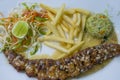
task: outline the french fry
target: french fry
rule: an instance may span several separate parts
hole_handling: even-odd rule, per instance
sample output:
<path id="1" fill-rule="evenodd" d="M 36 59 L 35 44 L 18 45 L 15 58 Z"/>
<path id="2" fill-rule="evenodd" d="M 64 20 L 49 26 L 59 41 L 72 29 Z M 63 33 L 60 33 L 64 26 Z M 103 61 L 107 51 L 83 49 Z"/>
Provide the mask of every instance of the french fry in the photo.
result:
<path id="1" fill-rule="evenodd" d="M 71 44 L 67 44 L 66 47 L 68 49 L 69 49 L 73 46 Z"/>
<path id="2" fill-rule="evenodd" d="M 59 36 L 58 31 L 57 32 L 56 27 L 49 22 L 46 22 L 47 27 L 50 28 L 51 31 L 57 36 Z"/>
<path id="3" fill-rule="evenodd" d="M 77 26 L 74 30 L 74 34 L 73 32 L 74 38 L 77 37 L 78 30 L 79 30 Z"/>
<path id="4" fill-rule="evenodd" d="M 73 38 L 74 34 L 74 27 L 71 27 L 70 30 L 69 37 L 72 41 L 74 37 Z"/>
<path id="5" fill-rule="evenodd" d="M 66 48 L 65 45 L 66 47 L 66 43 L 62 42 L 60 44 L 62 47 Z"/>
<path id="6" fill-rule="evenodd" d="M 82 18 L 82 29 L 79 35 L 78 40 L 78 41 L 82 41 L 83 37 L 84 30 L 85 28 L 86 16 L 87 15 L 83 15 Z"/>
<path id="7" fill-rule="evenodd" d="M 81 17 L 80 13 L 77 13 L 77 19 L 78 19 L 76 23 L 76 26 L 80 26 L 81 18 Z"/>
<path id="8" fill-rule="evenodd" d="M 68 15 L 73 15 L 75 12 L 75 10 L 73 9 L 67 9 L 63 12 Z"/>
<path id="9" fill-rule="evenodd" d="M 48 15 L 53 22 L 54 20 L 54 15 L 50 12 L 48 10 Z"/>
<path id="10" fill-rule="evenodd" d="M 72 40 L 67 40 L 67 39 L 55 36 L 45 36 L 41 38 L 38 38 L 40 42 L 41 41 L 55 41 L 67 43 L 72 44 L 74 44 L 74 41 Z"/>
<path id="11" fill-rule="evenodd" d="M 58 10 L 55 18 L 53 22 L 54 25 L 58 25 L 57 24 L 60 20 L 64 12 L 65 4 L 63 4 L 61 8 Z"/>
<path id="12" fill-rule="evenodd" d="M 73 28 L 75 24 L 74 23 L 67 15 L 63 15 L 63 19 L 67 22 L 68 22 Z"/>
<path id="13" fill-rule="evenodd" d="M 63 19 L 62 22 L 62 23 L 69 31 L 70 28 L 68 24 L 67 25 L 67 21 L 66 23 Z"/>
<path id="14" fill-rule="evenodd" d="M 55 14 L 57 13 L 57 9 L 55 9 L 51 7 L 44 4 L 40 4 L 40 7 L 49 11 Z M 74 14 L 76 12 L 75 9 L 67 9 L 69 10 L 65 10 L 64 13 L 67 14 Z"/>
<path id="15" fill-rule="evenodd" d="M 57 50 L 55 50 L 51 57 L 54 59 L 58 59 L 63 57 L 67 55 L 66 53 L 61 52 Z M 58 57 L 58 55 L 59 55 L 59 56 Z"/>
<path id="16" fill-rule="evenodd" d="M 50 47 L 58 50 L 65 53 L 69 53 L 68 50 L 58 45 L 53 44 L 49 42 L 44 42 L 44 44 Z"/>
<path id="17" fill-rule="evenodd" d="M 50 23 L 50 19 L 47 23 L 48 28 L 50 29 L 53 34 L 52 36 L 48 35 L 50 36 L 45 36 L 41 38 L 39 38 L 41 42 L 42 41 L 43 41 L 45 45 L 46 45 L 57 50 L 59 50 L 59 52 L 67 53 L 70 54 L 76 51 L 83 45 L 84 41 L 82 41 L 83 38 L 85 25 L 87 16 L 90 15 L 90 12 L 86 10 L 78 8 L 69 9 L 65 9 L 65 5 L 63 4 L 61 8 L 57 9 L 56 7 L 56 9 L 43 4 L 40 4 L 41 8 L 46 9 L 48 13 L 49 18 L 51 19 L 52 23 Z M 47 41 L 57 41 L 60 45 L 53 44 Z M 64 54 L 59 57 L 62 57 L 66 55 L 68 54 Z M 73 15 L 73 18 L 70 17 Z M 74 40 L 77 39 L 76 41 Z M 61 20 L 62 19 L 64 20 Z M 58 37 L 59 36 L 61 37 Z"/>
<path id="18" fill-rule="evenodd" d="M 66 38 L 65 34 L 63 30 L 59 24 L 57 27 L 57 31 L 58 30 L 60 36 L 64 38 Z"/>
<path id="19" fill-rule="evenodd" d="M 75 25 L 77 22 L 77 17 L 78 19 L 77 14 L 78 13 L 74 13 L 73 16 L 73 21 Z"/>
<path id="20" fill-rule="evenodd" d="M 79 29 L 77 29 L 77 35 L 79 39 L 79 36 L 82 30 L 82 24 L 79 28 L 78 26 Z"/>
<path id="21" fill-rule="evenodd" d="M 66 54 L 65 53 L 61 55 L 57 58 L 59 59 L 64 57 L 68 54 Z"/>
<path id="22" fill-rule="evenodd" d="M 77 8 L 73 9 L 72 8 L 72 13 L 74 13 L 74 11 L 87 15 L 91 14 L 90 13 L 89 11 L 83 9 Z M 42 4 L 40 4 L 41 7 L 55 14 L 57 14 L 57 10 L 46 5 Z M 72 22 L 72 21 L 69 17 L 64 14 L 63 17 L 63 19 L 69 23 L 73 26 L 75 26 L 74 22 Z M 60 20 L 57 20 L 57 17 L 54 23 L 54 24 L 58 23 L 56 22 Z M 66 11 L 68 10 L 64 11 L 65 12 L 70 12 L 70 10 Z M 59 14 L 60 14 L 60 13 L 59 12 Z"/>
<path id="23" fill-rule="evenodd" d="M 68 40 L 74 40 L 74 27 L 71 27 L 70 30 L 69 36 Z M 66 48 L 68 49 L 72 47 L 72 44 L 67 44 Z"/>
<path id="24" fill-rule="evenodd" d="M 69 52 L 67 53 L 71 53 L 75 51 L 76 50 L 77 50 L 83 45 L 84 41 L 80 41 L 82 42 L 79 42 L 67 51 Z"/>
<path id="25" fill-rule="evenodd" d="M 51 7 L 44 4 L 40 4 L 40 7 L 49 11 L 55 14 L 57 13 L 55 9 Z"/>
<path id="26" fill-rule="evenodd" d="M 40 4 L 40 7 L 49 11 L 55 14 L 57 13 L 57 9 L 55 9 L 51 7 L 44 4 Z M 66 14 L 74 14 L 75 12 L 75 10 L 73 9 L 68 9 L 63 12 Z"/>
<path id="27" fill-rule="evenodd" d="M 62 23 L 61 26 L 64 31 L 64 32 L 68 32 L 68 30 Z"/>
<path id="28" fill-rule="evenodd" d="M 50 55 L 44 54 L 43 53 L 39 55 L 37 54 L 38 55 L 33 55 L 29 58 L 30 60 L 39 59 L 50 59 L 51 58 Z"/>
<path id="29" fill-rule="evenodd" d="M 90 12 L 86 10 L 78 8 L 74 8 L 76 12 L 78 12 L 83 14 L 87 16 L 90 15 Z"/>

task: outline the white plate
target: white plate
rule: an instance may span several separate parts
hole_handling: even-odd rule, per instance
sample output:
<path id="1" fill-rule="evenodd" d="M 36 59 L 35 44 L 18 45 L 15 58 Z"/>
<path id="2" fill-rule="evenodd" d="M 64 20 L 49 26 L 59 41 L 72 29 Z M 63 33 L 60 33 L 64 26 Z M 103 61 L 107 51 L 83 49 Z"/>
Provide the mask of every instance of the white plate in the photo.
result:
<path id="1" fill-rule="evenodd" d="M 119 38 L 119 44 L 120 42 L 120 35 L 119 37 L 120 31 L 120 10 L 119 3 L 120 5 L 120 0 L 26 0 L 28 1 L 32 2 L 36 2 L 40 3 L 41 2 L 54 7 L 59 7 L 62 3 L 66 3 L 66 4 L 68 8 L 71 7 L 77 7 L 82 8 L 95 12 L 100 12 L 98 13 L 102 12 L 103 13 L 106 8 L 111 16 L 112 16 L 111 19 L 113 21 L 117 34 Z M 120 57 L 117 57 L 113 59 L 113 61 L 104 68 L 97 72 L 93 74 L 89 75 L 85 77 L 82 77 L 78 79 L 73 79 L 76 80 L 120 80 Z M 7 60 L 3 54 L 4 53 L 0 53 L 0 80 L 35 80 L 37 79 L 27 77 L 25 73 L 21 73 L 17 72 L 11 65 L 10 66 Z M 17 5 L 18 1 L 19 0 L 0 0 L 0 12 L 2 12 L 6 15 L 7 15 L 9 11 Z M 25 0 L 21 0 L 21 1 L 25 1 Z"/>

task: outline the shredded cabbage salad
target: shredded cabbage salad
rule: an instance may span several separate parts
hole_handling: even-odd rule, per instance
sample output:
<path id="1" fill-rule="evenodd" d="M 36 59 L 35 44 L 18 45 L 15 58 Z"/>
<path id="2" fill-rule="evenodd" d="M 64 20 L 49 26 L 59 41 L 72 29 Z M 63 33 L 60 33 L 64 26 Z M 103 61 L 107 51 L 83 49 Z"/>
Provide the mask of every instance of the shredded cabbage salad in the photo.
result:
<path id="1" fill-rule="evenodd" d="M 45 27 L 45 22 L 49 19 L 47 14 L 46 10 L 40 9 L 39 5 L 36 3 L 30 5 L 26 3 L 21 3 L 17 8 L 13 9 L 11 13 L 10 13 L 8 17 L 2 18 L 0 18 L 0 43 L 2 44 L 0 50 L 2 51 L 6 49 L 13 50 L 20 53 L 21 52 L 27 52 L 25 51 L 30 50 L 30 55 L 34 55 L 38 50 L 38 49 L 42 47 L 40 42 L 36 39 L 39 39 L 37 38 L 43 35 L 46 35 L 47 31 L 47 27 Z M 22 24 L 17 25 L 16 29 L 14 30 L 13 31 L 13 27 L 15 27 L 16 23 L 20 21 L 22 21 L 28 24 L 28 31 L 25 33 L 25 29 L 24 29 L 26 25 Z M 26 35 L 20 38 L 14 35 L 18 35 L 21 36 L 19 35 L 24 34 Z M 21 27 L 22 26 L 24 27 Z"/>

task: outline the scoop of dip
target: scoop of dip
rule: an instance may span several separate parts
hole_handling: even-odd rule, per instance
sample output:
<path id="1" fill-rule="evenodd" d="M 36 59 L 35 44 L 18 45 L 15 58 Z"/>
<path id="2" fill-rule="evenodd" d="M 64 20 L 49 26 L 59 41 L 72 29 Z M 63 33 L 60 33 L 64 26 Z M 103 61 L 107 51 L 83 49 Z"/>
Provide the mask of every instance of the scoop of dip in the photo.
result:
<path id="1" fill-rule="evenodd" d="M 111 32 L 113 27 L 112 23 L 108 17 L 103 14 L 97 14 L 90 16 L 87 20 L 86 24 L 86 28 L 89 34 L 91 34 L 93 37 L 100 38 L 108 37 L 109 36 Z"/>

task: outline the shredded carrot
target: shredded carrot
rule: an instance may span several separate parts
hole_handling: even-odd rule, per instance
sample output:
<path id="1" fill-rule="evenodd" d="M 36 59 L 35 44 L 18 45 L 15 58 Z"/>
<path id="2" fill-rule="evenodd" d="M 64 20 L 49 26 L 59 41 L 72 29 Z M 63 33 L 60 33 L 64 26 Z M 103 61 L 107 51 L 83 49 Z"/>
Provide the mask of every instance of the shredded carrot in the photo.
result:
<path id="1" fill-rule="evenodd" d="M 13 36 L 10 38 L 12 38 L 12 42 L 15 43 L 19 40 L 15 37 Z"/>

